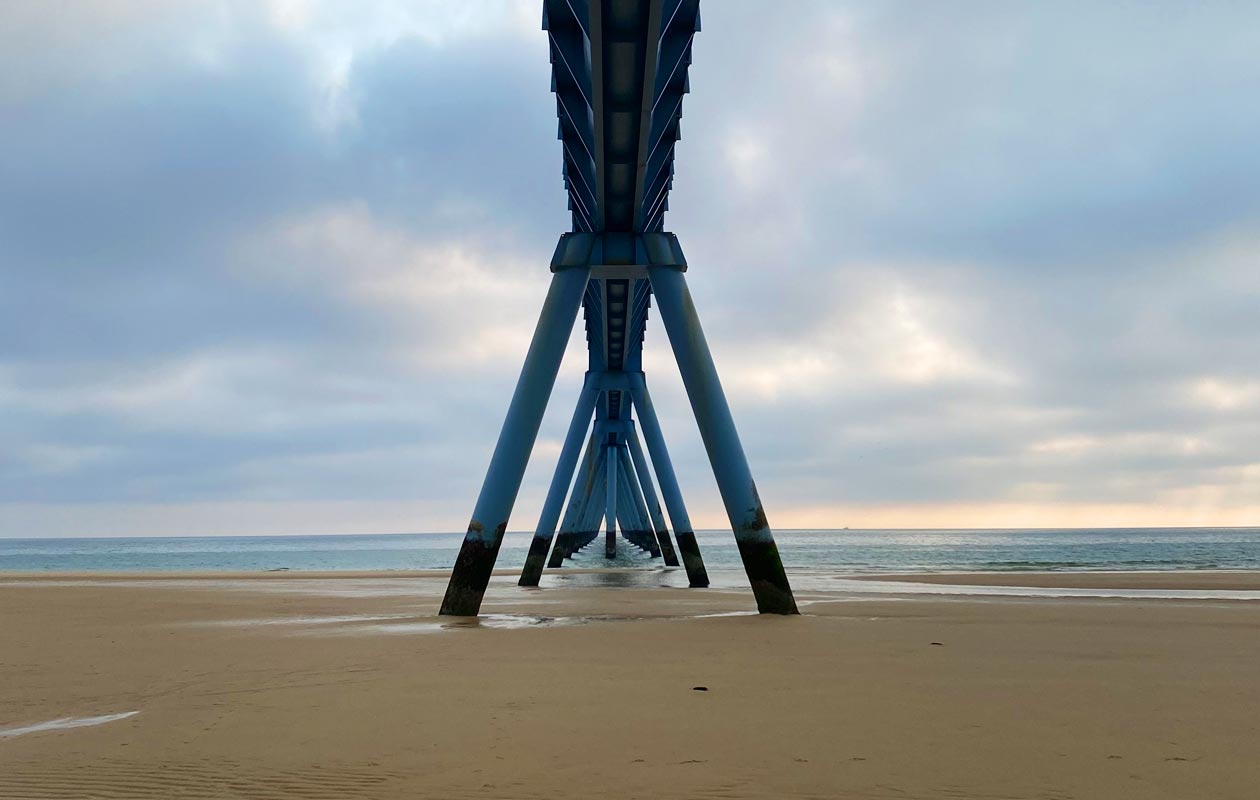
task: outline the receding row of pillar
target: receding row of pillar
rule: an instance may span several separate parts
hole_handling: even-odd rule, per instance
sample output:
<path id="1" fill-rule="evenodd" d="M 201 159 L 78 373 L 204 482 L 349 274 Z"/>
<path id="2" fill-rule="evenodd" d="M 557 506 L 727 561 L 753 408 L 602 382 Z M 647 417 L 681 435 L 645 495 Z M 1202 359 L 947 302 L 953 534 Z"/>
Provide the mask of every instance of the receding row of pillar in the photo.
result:
<path id="1" fill-rule="evenodd" d="M 560 524 L 559 562 L 598 535 L 601 515 L 607 530 L 613 531 L 623 504 L 626 520 L 639 513 L 634 503 L 617 504 L 617 494 L 635 495 L 629 474 L 635 475 L 658 548 L 666 553 L 650 510 L 649 474 L 629 410 L 637 417 L 677 542 L 677 553 L 693 586 L 707 586 L 709 581 L 637 357 L 613 371 L 592 350 L 591 365 L 572 418 L 520 581 L 523 586 L 537 585 Z M 553 261 L 552 281 L 439 613 L 458 617 L 478 614 L 573 325 L 590 282 L 610 280 L 593 274 L 591 261 L 570 263 L 564 236 Z M 676 263 L 613 266 L 611 270 L 641 270 L 638 280 L 648 281 L 678 366 L 759 612 L 794 615 L 796 605 L 687 284 L 680 252 Z M 669 253 L 672 234 L 639 235 L 645 254 Z M 611 403 L 598 404 L 600 397 L 619 392 L 617 419 L 606 418 Z M 584 441 L 591 456 L 589 469 L 576 471 Z M 624 443 L 630 458 L 627 468 L 617 444 Z M 578 240 L 588 234 L 565 234 Z"/>
<path id="2" fill-rule="evenodd" d="M 597 539 L 603 526 L 605 557 L 616 557 L 618 529 L 624 539 L 654 557 L 662 557 L 666 566 L 680 566 L 678 551 L 682 552 L 690 586 L 701 587 L 710 584 L 642 374 L 611 375 L 592 373 L 587 376 L 553 481 L 519 583 L 523 586 L 537 586 L 544 566 L 555 568 Z M 607 403 L 601 402 L 610 390 L 623 393 L 622 411 L 627 413 L 633 402 L 645 434 L 656 475 L 655 481 L 636 424 L 631 419 L 606 419 L 601 414 Z M 571 487 L 567 485 L 566 455 L 575 454 L 588 428 L 585 449 Z M 659 480 L 678 543 L 675 549 L 655 485 Z M 559 504 L 552 501 L 558 496 L 562 502 L 566 488 L 569 499 L 556 534 Z"/>

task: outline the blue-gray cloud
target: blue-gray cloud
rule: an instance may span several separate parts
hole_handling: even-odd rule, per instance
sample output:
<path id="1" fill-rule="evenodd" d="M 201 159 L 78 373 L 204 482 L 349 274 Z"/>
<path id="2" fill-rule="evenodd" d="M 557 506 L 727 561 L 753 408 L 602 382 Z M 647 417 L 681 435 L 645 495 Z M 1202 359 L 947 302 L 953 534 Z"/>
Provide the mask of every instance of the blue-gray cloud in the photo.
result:
<path id="1" fill-rule="evenodd" d="M 770 19 L 750 2 L 706 4 L 669 216 L 695 266 L 689 274 L 770 508 L 1029 503 L 1260 507 L 1260 369 L 1260 153 L 1260 19 L 1235 4 L 864 4 L 804 2 Z M 455 528 L 470 508 L 546 282 L 545 262 L 566 217 L 544 36 L 501 8 L 413 13 L 383 0 L 342 21 L 334 4 L 307 3 L 297 19 L 268 5 L 181 3 L 154 15 L 87 3 L 77 21 L 13 9 L 0 53 L 0 504 L 47 507 L 216 503 L 422 503 L 430 516 L 404 528 Z M 716 520 L 711 480 L 658 326 L 647 342 L 680 471 L 703 519 Z M 582 365 L 576 350 L 566 364 L 513 527 L 529 527 Z M 8 535 L 70 533 L 28 512 Z"/>

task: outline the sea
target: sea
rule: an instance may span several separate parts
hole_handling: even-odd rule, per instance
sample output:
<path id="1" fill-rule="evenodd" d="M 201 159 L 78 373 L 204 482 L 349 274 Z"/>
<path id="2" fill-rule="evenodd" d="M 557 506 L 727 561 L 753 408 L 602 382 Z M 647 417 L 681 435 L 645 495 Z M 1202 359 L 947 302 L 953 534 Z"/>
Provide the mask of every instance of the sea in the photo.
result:
<path id="1" fill-rule="evenodd" d="M 1260 570 L 1260 527 L 1240 528 L 1149 528 L 1097 529 L 781 530 L 774 533 L 786 568 L 790 571 L 857 573 L 904 572 L 1235 570 Z M 463 533 L 421 534 L 0 539 L 0 571 L 40 572 L 390 570 L 450 569 L 456 559 Z M 730 530 L 698 532 L 697 537 L 709 571 L 738 571 L 741 561 Z M 628 567 L 661 564 L 621 539 L 616 559 L 604 558 L 602 537 L 568 563 L 575 567 Z M 498 560 L 498 567 L 510 569 L 523 564 L 532 534 L 507 533 Z"/>

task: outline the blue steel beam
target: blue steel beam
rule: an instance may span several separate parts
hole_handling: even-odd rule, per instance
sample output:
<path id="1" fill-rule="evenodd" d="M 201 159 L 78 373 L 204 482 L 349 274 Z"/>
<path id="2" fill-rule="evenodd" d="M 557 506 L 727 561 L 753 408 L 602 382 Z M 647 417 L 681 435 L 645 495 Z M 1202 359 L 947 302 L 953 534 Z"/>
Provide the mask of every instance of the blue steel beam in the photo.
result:
<path id="1" fill-rule="evenodd" d="M 617 468 L 621 477 L 621 492 L 627 497 L 624 504 L 629 511 L 629 517 L 634 520 L 634 527 L 635 537 L 639 539 L 639 547 L 646 549 L 654 558 L 660 556 L 660 550 L 656 545 L 656 537 L 652 535 L 645 514 L 641 513 L 642 499 L 636 496 L 633 466 L 628 469 L 630 462 L 625 456 L 625 445 L 617 445 Z"/>
<path id="2" fill-rule="evenodd" d="M 633 507 L 626 502 L 628 494 L 624 470 L 618 470 L 618 494 L 619 502 L 617 514 L 621 537 L 639 549 L 645 552 L 650 552 L 646 540 L 638 526 L 638 522 Z"/>
<path id="3" fill-rule="evenodd" d="M 566 553 L 572 549 L 575 535 L 581 524 L 596 475 L 596 441 L 592 433 L 588 438 L 579 474 L 575 476 L 573 487 L 563 521 L 547 566 L 559 568 Z M 523 585 L 538 585 L 536 581 Z M 526 573 L 522 574 L 522 582 L 526 577 Z"/>
<path id="4" fill-rule="evenodd" d="M 654 557 L 660 557 L 662 553 L 643 496 L 641 485 L 632 462 L 627 444 L 623 442 L 619 447 L 621 471 L 626 478 L 626 489 L 633 504 L 637 525 L 637 530 L 645 542 L 647 550 Z"/>
<path id="5" fill-rule="evenodd" d="M 649 273 L 661 318 L 666 329 L 736 540 L 746 572 L 761 613 L 798 614 L 783 565 L 763 508 L 684 275 L 680 270 L 652 267 Z"/>
<path id="6" fill-rule="evenodd" d="M 604 456 L 606 479 L 606 523 L 605 557 L 610 559 L 616 557 L 616 552 L 617 486 L 617 461 L 613 454 L 611 445 L 605 444 L 603 451 Z"/>
<path id="7" fill-rule="evenodd" d="M 605 505 L 605 491 L 604 484 L 605 476 L 603 462 L 599 457 L 600 449 L 597 441 L 594 451 L 594 472 L 589 491 L 582 500 L 581 513 L 577 520 L 575 530 L 563 552 L 558 549 L 553 553 L 550 567 L 560 567 L 564 558 L 569 558 L 591 541 L 591 531 L 598 529 Z"/>
<path id="8" fill-rule="evenodd" d="M 619 448 L 613 451 L 618 459 L 618 502 L 617 515 L 622 537 L 642 550 L 650 552 L 642 532 L 630 492 L 624 465 L 620 459 Z"/>
<path id="9" fill-rule="evenodd" d="M 640 528 L 633 499 L 630 493 L 625 468 L 625 463 L 621 458 L 621 447 L 619 443 L 610 449 L 610 457 L 616 458 L 618 465 L 618 521 L 623 537 L 643 550 L 648 550 L 640 533 Z"/>
<path id="10" fill-rule="evenodd" d="M 643 373 L 632 373 L 630 377 L 633 405 L 638 414 L 640 424 L 668 513 L 673 526 L 681 557 L 691 587 L 706 587 L 710 584 L 707 573 L 674 471 Z"/>
<path id="11" fill-rule="evenodd" d="M 573 475 L 580 452 L 582 441 L 591 423 L 599 391 L 594 377 L 589 372 L 586 377 L 566 435 L 553 477 L 527 557 L 526 563 L 519 582 L 520 586 L 537 586 L 547 557 L 564 502 L 569 482 Z"/>
<path id="12" fill-rule="evenodd" d="M 607 506 L 607 484 L 608 480 L 607 461 L 599 456 L 603 449 L 596 452 L 599 463 L 596 483 L 588 507 L 588 512 L 580 539 L 579 549 L 591 543 L 598 536 Z"/>
<path id="13" fill-rule="evenodd" d="M 574 268 L 555 272 L 477 502 L 439 613 L 444 615 L 474 616 L 478 613 L 527 464 L 590 273 L 589 269 Z"/>
<path id="14" fill-rule="evenodd" d="M 630 455 L 643 493 L 649 517 L 666 566 L 679 566 L 678 558 L 671 541 L 661 508 L 637 431 L 632 428 L 627 437 Z"/>

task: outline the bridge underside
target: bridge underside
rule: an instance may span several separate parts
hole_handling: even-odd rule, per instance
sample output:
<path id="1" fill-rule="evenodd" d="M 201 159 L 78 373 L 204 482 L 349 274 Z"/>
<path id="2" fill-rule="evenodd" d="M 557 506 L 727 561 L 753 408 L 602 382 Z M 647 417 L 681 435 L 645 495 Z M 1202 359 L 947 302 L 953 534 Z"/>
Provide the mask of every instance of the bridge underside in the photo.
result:
<path id="1" fill-rule="evenodd" d="M 583 310 L 589 367 L 519 583 L 536 587 L 545 565 L 556 567 L 605 532 L 605 555 L 615 556 L 618 527 L 625 540 L 673 566 L 681 562 L 693 587 L 708 586 L 707 574 L 651 401 L 642 366 L 644 335 L 654 297 L 682 376 L 760 611 L 796 614 L 795 603 L 685 280 L 686 262 L 675 235 L 663 232 L 693 41 L 700 24 L 698 0 L 545 0 L 543 26 L 549 37 L 564 177 L 573 231 L 562 235 L 551 263 L 552 283 L 441 609 L 442 614 L 477 615 L 578 309 Z M 665 519 L 666 512 L 674 530 L 675 551 Z"/>

